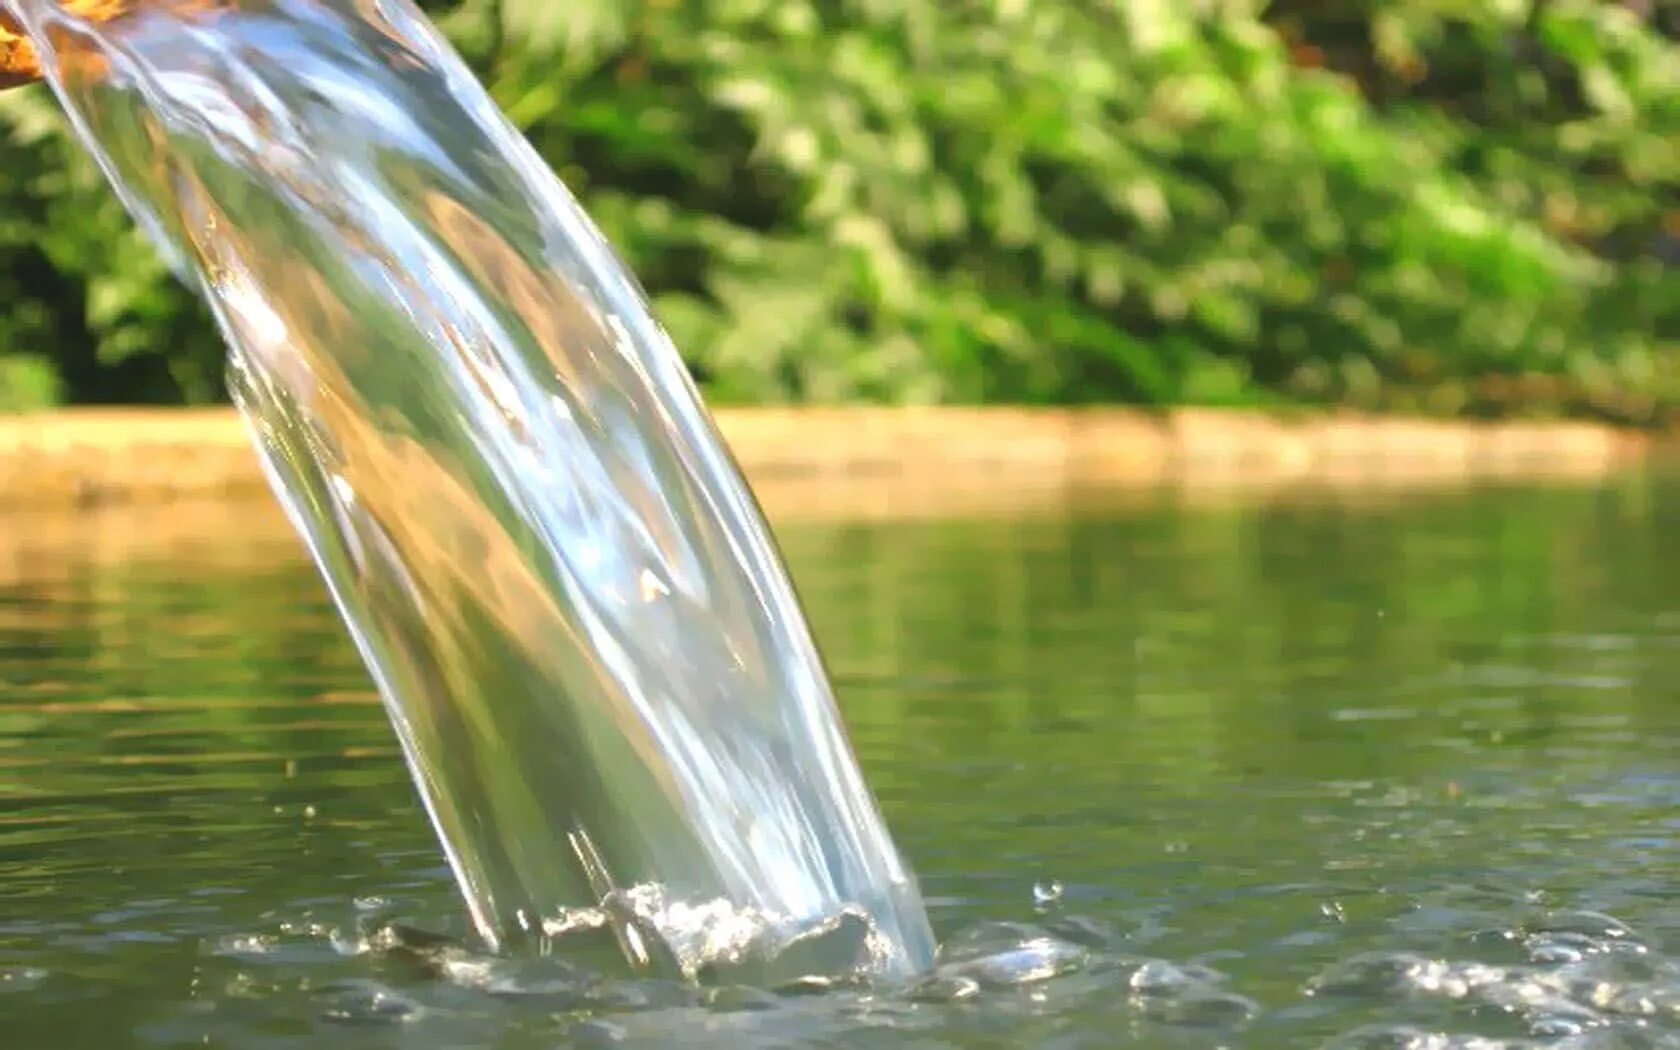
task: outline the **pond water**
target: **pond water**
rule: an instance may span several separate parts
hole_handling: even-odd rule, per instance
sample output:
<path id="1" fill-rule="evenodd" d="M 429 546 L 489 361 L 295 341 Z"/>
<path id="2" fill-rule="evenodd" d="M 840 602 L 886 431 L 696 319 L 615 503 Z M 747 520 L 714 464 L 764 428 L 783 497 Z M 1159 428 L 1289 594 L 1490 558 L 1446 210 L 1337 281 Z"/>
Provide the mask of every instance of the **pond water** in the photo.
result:
<path id="1" fill-rule="evenodd" d="M 11 520 L 0 566 L 0 1046 L 15 1047 L 1091 1046 L 1306 1047 L 1680 1046 L 1680 585 L 1680 484 L 1639 475 L 1601 484 L 1401 493 L 1045 498 L 953 514 L 772 515 L 831 667 L 859 756 L 896 837 L 920 875 L 946 955 L 936 976 L 911 988 L 692 988 L 617 975 L 604 954 L 497 960 L 478 951 L 385 719 L 314 572 L 265 504 L 173 518 L 176 543 L 141 543 L 158 524 L 106 520 L 89 543 L 61 524 Z"/>

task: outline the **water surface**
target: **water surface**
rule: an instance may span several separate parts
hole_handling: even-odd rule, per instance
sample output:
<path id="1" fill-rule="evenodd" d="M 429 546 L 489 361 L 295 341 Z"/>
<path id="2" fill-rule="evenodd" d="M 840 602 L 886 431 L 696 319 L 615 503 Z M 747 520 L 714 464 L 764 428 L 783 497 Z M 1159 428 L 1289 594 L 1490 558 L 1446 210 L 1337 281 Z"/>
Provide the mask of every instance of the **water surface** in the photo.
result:
<path id="1" fill-rule="evenodd" d="M 1508 487 L 1419 494 L 1088 498 L 917 520 L 782 517 L 778 532 L 829 663 L 865 774 L 925 890 L 946 957 L 933 978 L 909 989 L 693 987 L 623 975 L 607 950 L 512 962 L 479 952 L 376 697 L 303 553 L 259 506 L 176 520 L 174 542 L 149 546 L 117 517 L 75 536 L 48 522 L 10 521 L 0 570 L 0 1026 L 6 1047 L 219 1046 L 255 1047 L 854 1046 L 1635 1047 L 1680 1045 L 1680 586 L 1680 484 L 1634 477 L 1594 487 Z"/>

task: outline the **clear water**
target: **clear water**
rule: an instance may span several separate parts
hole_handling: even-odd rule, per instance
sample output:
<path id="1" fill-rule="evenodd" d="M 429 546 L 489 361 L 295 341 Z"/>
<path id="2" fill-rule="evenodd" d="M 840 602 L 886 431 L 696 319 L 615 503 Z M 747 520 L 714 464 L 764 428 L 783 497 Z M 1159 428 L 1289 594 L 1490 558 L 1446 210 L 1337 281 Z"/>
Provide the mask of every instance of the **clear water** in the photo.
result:
<path id="1" fill-rule="evenodd" d="M 678 358 L 635 285 L 570 196 L 408 0 L 163 0 L 104 24 L 83 24 L 49 0 L 0 0 L 16 12 L 43 55 L 59 101 L 137 218 L 212 306 L 231 345 L 231 383 L 275 487 L 307 542 L 374 677 L 481 937 L 494 946 L 606 940 L 648 974 L 688 978 L 725 965 L 745 979 L 916 973 L 933 951 L 921 900 L 859 776 L 822 667 L 773 542 Z"/>
<path id="2" fill-rule="evenodd" d="M 312 568 L 269 507 L 193 508 L 82 521 L 7 519 L 0 533 L 0 1046 L 26 1048 L 145 1046 L 309 1047 L 806 1046 L 889 1047 L 1680 1047 L 1680 589 L 1680 482 L 1635 477 L 1600 486 L 1334 497 L 1096 499 L 925 520 L 814 518 L 765 491 L 871 785 L 922 883 L 946 958 L 922 985 L 768 991 L 629 976 L 606 950 L 493 959 L 474 942 L 380 706 Z"/>

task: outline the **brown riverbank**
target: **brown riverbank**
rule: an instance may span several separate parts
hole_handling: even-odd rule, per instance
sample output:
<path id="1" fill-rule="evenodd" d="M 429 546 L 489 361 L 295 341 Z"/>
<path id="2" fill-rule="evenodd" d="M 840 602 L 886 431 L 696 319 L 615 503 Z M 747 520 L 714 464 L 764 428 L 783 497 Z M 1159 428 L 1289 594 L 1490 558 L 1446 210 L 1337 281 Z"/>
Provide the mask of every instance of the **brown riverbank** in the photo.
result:
<path id="1" fill-rule="evenodd" d="M 772 504 L 778 491 L 814 495 L 837 480 L 871 479 L 884 494 L 912 498 L 943 488 L 1010 485 L 1134 488 L 1261 488 L 1295 485 L 1397 488 L 1531 477 L 1591 478 L 1626 468 L 1648 455 L 1653 442 L 1641 433 L 1582 423 L 1469 423 L 1335 415 L 1287 419 L 1246 412 L 1182 410 L 1157 416 L 1125 409 L 819 409 L 733 409 L 717 412 L 720 427 L 751 481 Z M 210 498 L 262 491 L 264 484 L 238 418 L 229 410 L 121 410 L 87 409 L 0 417 L 0 508 L 38 508 Z"/>
<path id="2" fill-rule="evenodd" d="M 1583 425 L 1474 425 L 1331 416 L 1287 421 L 1246 413 L 1180 412 L 1157 418 L 1130 411 L 894 410 L 724 410 L 718 420 L 774 524 L 1050 512 L 1069 504 L 1309 498 L 1358 501 L 1408 499 L 1478 483 L 1546 479 L 1585 482 L 1638 468 L 1656 447 L 1646 435 Z M 121 563 L 137 558 L 167 562 L 264 564 L 300 556 L 296 539 L 268 494 L 238 419 L 226 410 L 201 411 L 78 411 L 0 418 L 0 581 L 54 575 L 75 564 Z"/>

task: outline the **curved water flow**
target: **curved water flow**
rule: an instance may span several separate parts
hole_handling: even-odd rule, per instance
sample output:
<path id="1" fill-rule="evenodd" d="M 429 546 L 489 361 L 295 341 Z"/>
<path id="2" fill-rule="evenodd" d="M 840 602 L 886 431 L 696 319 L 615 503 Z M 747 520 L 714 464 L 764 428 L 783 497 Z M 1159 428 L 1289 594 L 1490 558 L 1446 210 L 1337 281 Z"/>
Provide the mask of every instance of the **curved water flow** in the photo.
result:
<path id="1" fill-rule="evenodd" d="M 930 964 L 933 946 L 921 900 L 857 771 L 816 649 L 764 521 L 642 294 L 566 189 L 500 113 L 450 48 L 407 0 L 164 0 L 105 24 L 86 24 L 46 0 L 0 0 L 30 35 L 83 143 L 176 270 L 208 299 L 231 347 L 230 382 L 275 488 L 314 556 L 377 684 L 479 931 L 494 946 L 600 929 L 645 970 L 689 975 L 731 964 L 777 979 L 807 971 L 909 974 Z"/>

